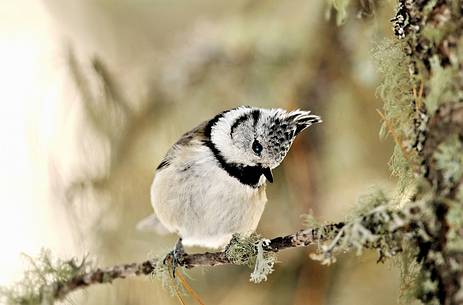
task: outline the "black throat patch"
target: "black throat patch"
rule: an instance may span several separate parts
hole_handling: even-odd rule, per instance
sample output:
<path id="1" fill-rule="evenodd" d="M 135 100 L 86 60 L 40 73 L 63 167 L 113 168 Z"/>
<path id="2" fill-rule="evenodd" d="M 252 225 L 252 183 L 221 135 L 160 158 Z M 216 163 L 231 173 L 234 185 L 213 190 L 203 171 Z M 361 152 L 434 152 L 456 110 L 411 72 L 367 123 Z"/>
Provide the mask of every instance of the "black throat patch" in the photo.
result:
<path id="1" fill-rule="evenodd" d="M 230 163 L 226 161 L 221 153 L 214 144 L 211 140 L 211 132 L 212 128 L 225 114 L 232 110 L 227 110 L 217 115 L 211 120 L 207 124 L 205 129 L 205 133 L 206 139 L 204 143 L 211 151 L 218 162 L 220 167 L 226 171 L 229 175 L 239 180 L 243 184 L 256 188 L 258 187 L 258 183 L 263 173 L 263 168 L 260 166 L 248 166 L 243 164 L 235 163 Z"/>

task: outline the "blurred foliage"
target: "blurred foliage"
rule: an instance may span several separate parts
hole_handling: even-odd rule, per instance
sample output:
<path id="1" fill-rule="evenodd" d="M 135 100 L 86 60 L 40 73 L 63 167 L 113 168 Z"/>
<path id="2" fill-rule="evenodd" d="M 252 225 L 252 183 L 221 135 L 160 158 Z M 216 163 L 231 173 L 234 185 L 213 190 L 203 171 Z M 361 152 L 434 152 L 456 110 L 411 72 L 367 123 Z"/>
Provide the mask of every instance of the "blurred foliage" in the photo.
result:
<path id="1" fill-rule="evenodd" d="M 30 267 L 24 274 L 23 278 L 10 288 L 0 288 L 0 303 L 8 305 L 49 305 L 54 304 L 56 297 L 54 293 L 58 285 L 61 285 L 76 276 L 82 274 L 92 266 L 84 259 L 78 261 L 77 259 L 63 260 L 53 258 L 49 250 L 42 250 L 39 257 L 35 258 L 25 256 L 28 260 Z"/>
<path id="2" fill-rule="evenodd" d="M 341 25 L 345 20 L 347 16 L 347 8 L 349 4 L 352 1 L 348 0 L 329 0 L 329 2 L 336 11 L 337 12 L 336 19 L 336 23 L 339 25 Z"/>

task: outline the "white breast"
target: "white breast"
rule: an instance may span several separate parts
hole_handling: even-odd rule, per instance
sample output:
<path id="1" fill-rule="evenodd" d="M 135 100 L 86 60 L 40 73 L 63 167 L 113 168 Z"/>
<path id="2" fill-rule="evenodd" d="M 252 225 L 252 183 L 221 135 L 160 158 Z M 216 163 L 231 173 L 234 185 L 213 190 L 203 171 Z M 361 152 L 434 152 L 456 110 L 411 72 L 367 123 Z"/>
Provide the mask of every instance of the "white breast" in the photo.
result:
<path id="1" fill-rule="evenodd" d="M 179 153 L 172 164 L 158 172 L 155 176 L 151 190 L 151 198 L 153 207 L 157 216 L 161 222 L 169 231 L 179 234 L 183 239 L 184 245 L 191 246 L 195 245 L 211 248 L 219 248 L 225 246 L 231 238 L 233 233 L 249 234 L 255 231 L 265 206 L 267 200 L 265 192 L 265 178 L 261 176 L 262 186 L 255 188 L 241 184 L 237 179 L 229 176 L 227 172 L 220 168 L 209 149 L 203 146 L 192 146 Z M 185 151 L 189 149 L 195 151 Z"/>

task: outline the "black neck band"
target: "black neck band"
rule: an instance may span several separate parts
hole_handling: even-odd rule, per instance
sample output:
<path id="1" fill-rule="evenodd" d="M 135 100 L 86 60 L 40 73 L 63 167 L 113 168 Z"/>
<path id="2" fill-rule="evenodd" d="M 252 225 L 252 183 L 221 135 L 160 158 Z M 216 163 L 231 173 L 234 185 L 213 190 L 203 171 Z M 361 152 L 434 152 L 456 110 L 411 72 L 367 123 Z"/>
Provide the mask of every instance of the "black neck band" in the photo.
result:
<path id="1" fill-rule="evenodd" d="M 243 184 L 250 186 L 254 188 L 258 187 L 258 183 L 263 173 L 263 168 L 260 166 L 249 166 L 242 164 L 234 163 L 230 163 L 226 161 L 221 153 L 214 144 L 211 139 L 211 133 L 212 127 L 229 111 L 226 111 L 219 114 L 209 121 L 205 129 L 205 133 L 206 139 L 204 143 L 211 151 L 218 162 L 221 168 L 225 170 L 229 175 L 239 180 Z"/>

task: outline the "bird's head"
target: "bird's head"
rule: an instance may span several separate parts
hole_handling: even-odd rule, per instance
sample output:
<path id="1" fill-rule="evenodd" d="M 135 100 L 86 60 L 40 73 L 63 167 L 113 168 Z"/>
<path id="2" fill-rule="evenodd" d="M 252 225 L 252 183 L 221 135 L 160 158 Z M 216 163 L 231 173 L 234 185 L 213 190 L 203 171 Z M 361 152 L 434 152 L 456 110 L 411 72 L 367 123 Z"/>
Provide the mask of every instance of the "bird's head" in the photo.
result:
<path id="1" fill-rule="evenodd" d="M 296 110 L 288 112 L 282 109 L 266 109 L 250 107 L 239 107 L 222 113 L 215 117 L 210 125 L 210 139 L 225 162 L 242 166 L 261 168 L 264 176 L 272 183 L 272 179 L 271 170 L 275 168 L 282 162 L 289 150 L 296 136 L 303 130 L 313 124 L 321 122 L 320 116 L 312 115 L 309 111 Z"/>

